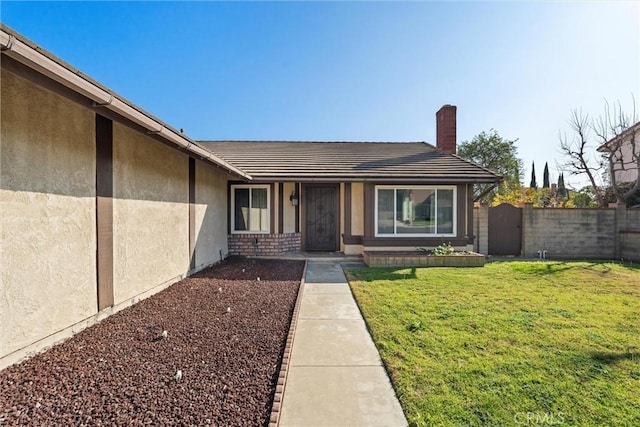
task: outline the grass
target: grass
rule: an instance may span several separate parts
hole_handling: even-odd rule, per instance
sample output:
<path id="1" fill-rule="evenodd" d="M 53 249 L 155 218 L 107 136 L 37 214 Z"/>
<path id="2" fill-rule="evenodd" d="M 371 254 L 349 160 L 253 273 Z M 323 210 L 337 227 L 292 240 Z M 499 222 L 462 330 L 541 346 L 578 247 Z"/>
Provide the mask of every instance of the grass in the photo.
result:
<path id="1" fill-rule="evenodd" d="M 604 262 L 534 262 L 495 262 L 478 269 L 434 268 L 411 269 L 365 268 L 347 270 L 350 284 L 384 362 L 411 426 L 451 425 L 478 426 L 562 424 L 640 426 L 640 268 Z"/>

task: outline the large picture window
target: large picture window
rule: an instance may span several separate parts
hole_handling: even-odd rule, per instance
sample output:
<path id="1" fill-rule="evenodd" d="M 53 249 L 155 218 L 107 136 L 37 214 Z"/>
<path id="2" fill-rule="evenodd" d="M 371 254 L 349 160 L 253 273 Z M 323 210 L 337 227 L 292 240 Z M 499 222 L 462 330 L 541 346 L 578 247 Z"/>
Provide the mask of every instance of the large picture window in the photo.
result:
<path id="1" fill-rule="evenodd" d="M 424 186 L 402 187 L 378 186 L 376 190 L 376 236 L 383 236 L 387 235 L 394 236 L 416 237 L 431 236 L 455 236 L 455 214 L 456 210 L 455 201 L 455 187 L 430 187 Z"/>
<path id="2" fill-rule="evenodd" d="M 269 186 L 235 185 L 231 187 L 232 227 L 232 233 L 269 233 L 269 226 L 270 220 L 269 215 L 270 209 Z"/>

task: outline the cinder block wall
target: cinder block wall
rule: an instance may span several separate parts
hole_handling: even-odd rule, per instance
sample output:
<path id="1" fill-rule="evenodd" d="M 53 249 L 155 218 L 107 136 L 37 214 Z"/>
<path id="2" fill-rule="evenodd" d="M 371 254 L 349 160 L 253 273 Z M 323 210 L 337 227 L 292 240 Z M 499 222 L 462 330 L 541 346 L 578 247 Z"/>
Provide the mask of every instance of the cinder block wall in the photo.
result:
<path id="1" fill-rule="evenodd" d="M 576 209 L 534 208 L 530 205 L 525 205 L 522 212 L 523 217 L 522 222 L 523 233 L 522 242 L 522 253 L 524 257 L 538 257 L 538 251 L 547 250 L 547 258 L 580 258 L 623 259 L 640 261 L 640 209 L 627 209 L 623 207 L 598 209 Z M 475 208 L 474 226 L 476 237 L 474 244 L 476 252 L 488 254 L 488 207 Z"/>
<path id="2" fill-rule="evenodd" d="M 614 258 L 616 250 L 616 209 L 565 209 L 541 208 L 533 209 L 531 204 L 526 204 L 523 210 L 523 237 L 522 248 L 524 257 L 536 257 L 538 250 L 547 250 L 547 257 L 556 258 Z"/>
<path id="3" fill-rule="evenodd" d="M 113 289 L 114 305 L 98 312 L 96 181 L 96 112 L 69 98 L 63 89 L 41 85 L 28 75 L 2 64 L 1 113 L 0 200 L 2 204 L 0 261 L 0 369 L 66 338 L 101 319 L 159 291 L 187 274 L 220 260 L 220 253 L 227 254 L 227 174 L 215 167 L 199 161 L 195 161 L 195 220 L 193 225 L 194 249 L 190 251 L 189 174 L 189 157 L 118 121 L 113 121 Z"/>
<path id="4" fill-rule="evenodd" d="M 485 206 L 482 206 L 478 208 L 474 208 L 474 232 L 476 237 L 474 241 L 474 251 L 478 253 L 484 254 L 488 254 L 488 221 L 489 207 Z"/>
<path id="5" fill-rule="evenodd" d="M 617 257 L 618 258 L 640 262 L 640 209 L 618 209 L 619 217 L 618 223 L 619 233 L 618 239 L 619 250 Z"/>

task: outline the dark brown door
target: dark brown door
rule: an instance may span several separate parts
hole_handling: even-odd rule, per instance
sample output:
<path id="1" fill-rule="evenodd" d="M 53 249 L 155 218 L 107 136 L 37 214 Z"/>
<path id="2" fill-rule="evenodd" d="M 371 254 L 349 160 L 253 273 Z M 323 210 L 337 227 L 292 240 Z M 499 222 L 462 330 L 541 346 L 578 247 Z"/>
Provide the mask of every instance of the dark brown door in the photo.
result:
<path id="1" fill-rule="evenodd" d="M 306 250 L 313 251 L 337 251 L 337 231 L 338 187 L 334 185 L 314 185 L 305 187 L 305 218 Z"/>
<path id="2" fill-rule="evenodd" d="M 499 255 L 506 256 L 510 255 L 517 256 L 521 255 L 521 245 L 522 209 L 513 206 L 509 204 L 504 203 L 496 207 L 489 208 L 488 229 L 488 249 L 489 255 Z"/>

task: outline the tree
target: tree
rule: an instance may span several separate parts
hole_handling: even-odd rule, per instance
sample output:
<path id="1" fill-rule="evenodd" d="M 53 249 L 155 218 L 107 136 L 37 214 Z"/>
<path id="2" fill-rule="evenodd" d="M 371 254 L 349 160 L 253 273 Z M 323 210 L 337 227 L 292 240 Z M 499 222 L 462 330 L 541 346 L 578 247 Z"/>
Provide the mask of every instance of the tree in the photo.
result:
<path id="1" fill-rule="evenodd" d="M 601 156 L 596 156 L 592 153 L 597 147 L 590 143 L 590 131 L 593 123 L 587 114 L 583 114 L 581 110 L 573 110 L 570 118 L 568 122 L 570 127 L 574 133 L 572 140 L 569 140 L 566 135 L 560 135 L 560 149 L 567 159 L 564 165 L 565 169 L 572 175 L 586 175 L 591 185 L 591 192 L 595 197 L 598 206 L 604 207 L 604 196 L 602 186 L 596 181 L 596 177 L 599 176 L 603 166 L 599 158 Z"/>
<path id="2" fill-rule="evenodd" d="M 536 163 L 532 162 L 532 171 L 531 175 L 530 188 L 535 189 L 537 189 L 537 185 L 535 171 L 535 164 Z"/>
<path id="3" fill-rule="evenodd" d="M 534 189 L 536 188 L 519 186 L 514 188 L 506 188 L 495 196 L 491 206 L 498 206 L 499 204 L 506 203 L 512 204 L 513 206 L 520 207 L 527 203 L 532 203 L 534 207 L 554 208 L 559 207 L 572 207 L 572 204 L 566 199 L 557 197 L 557 195 L 552 194 L 549 188 Z"/>
<path id="4" fill-rule="evenodd" d="M 618 183 L 616 173 L 628 166 L 619 161 L 622 157 L 623 143 L 628 140 L 631 145 L 631 162 L 633 167 L 640 169 L 640 150 L 637 146 L 636 133 L 640 133 L 639 127 L 633 124 L 637 121 L 634 102 L 633 114 L 625 114 L 619 102 L 611 109 L 606 101 L 604 112 L 596 121 L 580 111 L 574 109 L 568 122 L 574 136 L 570 139 L 564 134 L 560 134 L 560 149 L 566 158 L 564 168 L 572 175 L 585 175 L 590 183 L 590 192 L 596 200 L 599 207 L 605 207 L 610 199 L 606 188 L 608 183 L 618 202 L 630 204 L 640 195 L 640 173 L 634 183 L 628 184 Z M 599 146 L 601 153 L 596 152 Z M 596 138 L 591 137 L 592 131 Z"/>
<path id="5" fill-rule="evenodd" d="M 568 196 L 564 180 L 564 175 L 562 172 L 559 176 L 558 181 L 557 193 L 556 193 L 558 198 L 565 198 Z"/>
<path id="6" fill-rule="evenodd" d="M 605 112 L 593 126 L 596 134 L 601 143 L 599 151 L 601 151 L 608 167 L 610 184 L 618 203 L 624 203 L 633 204 L 640 196 L 640 147 L 637 146 L 640 142 L 640 128 L 635 110 L 635 101 L 632 114 L 625 114 L 619 102 L 615 105 L 612 112 L 609 104 L 605 102 Z M 636 181 L 629 184 L 617 182 L 617 174 L 629 167 L 634 168 L 638 171 L 636 175 Z M 628 154 L 630 158 L 625 163 L 623 155 L 624 145 L 629 144 Z"/>
<path id="7" fill-rule="evenodd" d="M 548 164 L 546 161 L 543 174 L 543 188 L 549 188 L 550 186 L 549 177 L 549 173 Z"/>
<path id="8" fill-rule="evenodd" d="M 471 141 L 465 141 L 460 144 L 458 148 L 458 155 L 490 170 L 500 174 L 504 177 L 504 182 L 507 188 L 512 187 L 519 186 L 521 177 L 523 173 L 522 160 L 518 158 L 516 145 L 517 139 L 513 140 L 507 140 L 500 136 L 496 130 L 492 129 L 488 132 L 482 132 L 474 137 Z M 477 184 L 474 189 L 475 198 L 484 204 L 490 204 L 495 194 L 502 190 L 505 185 L 494 188 L 489 184 Z"/>

